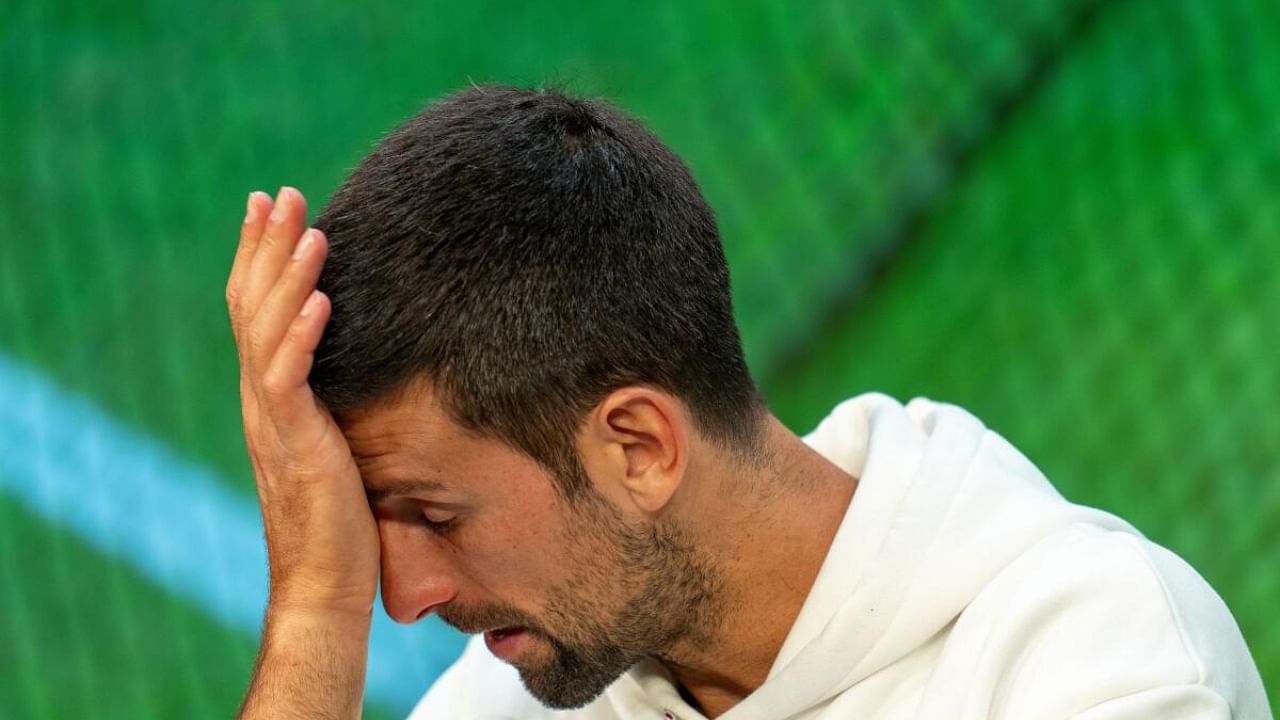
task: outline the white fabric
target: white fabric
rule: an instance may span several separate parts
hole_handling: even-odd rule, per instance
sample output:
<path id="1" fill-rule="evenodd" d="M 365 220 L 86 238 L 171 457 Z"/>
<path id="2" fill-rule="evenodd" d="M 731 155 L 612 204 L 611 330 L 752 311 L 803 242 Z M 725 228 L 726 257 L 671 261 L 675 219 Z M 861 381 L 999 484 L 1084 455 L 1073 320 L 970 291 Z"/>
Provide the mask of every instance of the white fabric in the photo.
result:
<path id="1" fill-rule="evenodd" d="M 804 441 L 861 481 L 820 573 L 763 686 L 721 717 L 725 720 L 945 719 L 1118 720 L 1131 718 L 1268 720 L 1271 716 L 1260 678 L 1234 620 L 1220 598 L 1187 564 L 1111 514 L 1066 502 L 1024 456 L 962 409 L 918 398 L 905 407 L 887 396 L 868 393 L 840 404 Z M 417 706 L 410 720 L 531 720 L 536 719 L 615 720 L 702 719 L 680 697 L 663 668 L 650 660 L 634 667 L 588 707 L 572 711 L 545 710 L 524 689 L 515 670 L 491 656 L 478 638 Z"/>

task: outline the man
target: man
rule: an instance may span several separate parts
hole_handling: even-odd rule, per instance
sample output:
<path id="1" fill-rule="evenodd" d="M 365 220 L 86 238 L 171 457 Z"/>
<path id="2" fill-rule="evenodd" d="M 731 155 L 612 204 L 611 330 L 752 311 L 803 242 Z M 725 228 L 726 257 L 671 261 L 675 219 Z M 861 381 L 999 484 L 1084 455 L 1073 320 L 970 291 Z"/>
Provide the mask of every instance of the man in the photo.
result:
<path id="1" fill-rule="evenodd" d="M 241 717 L 358 717 L 370 620 L 379 577 L 387 613 L 406 624 L 433 613 L 465 632 L 481 634 L 421 702 L 413 718 L 1266 718 L 1270 714 L 1257 671 L 1228 609 L 1193 570 L 1112 515 L 1065 502 L 1026 458 L 958 407 L 866 395 L 841 404 L 810 436 L 799 439 L 769 414 L 745 366 L 729 300 L 729 279 L 713 216 L 683 163 L 644 127 L 604 103 L 488 86 L 459 93 L 427 108 L 383 141 L 338 191 L 311 230 L 298 191 L 252 195 L 226 294 L 241 360 L 245 428 L 265 523 L 272 581 L 261 651 Z"/>

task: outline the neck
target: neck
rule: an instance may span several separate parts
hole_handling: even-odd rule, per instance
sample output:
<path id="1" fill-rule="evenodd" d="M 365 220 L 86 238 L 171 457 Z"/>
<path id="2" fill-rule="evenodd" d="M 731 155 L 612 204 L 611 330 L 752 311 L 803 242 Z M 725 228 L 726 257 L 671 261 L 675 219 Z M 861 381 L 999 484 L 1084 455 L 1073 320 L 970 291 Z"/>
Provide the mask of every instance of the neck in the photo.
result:
<path id="1" fill-rule="evenodd" d="M 717 627 L 699 635 L 705 642 L 682 643 L 660 658 L 685 693 L 711 719 L 724 713 L 762 685 L 811 589 L 856 488 L 858 481 L 821 456 L 770 415 L 765 433 L 764 462 L 751 469 L 721 469 L 722 481 L 709 483 L 706 500 L 718 509 L 701 516 L 714 519 L 706 531 L 706 545 L 715 553 L 724 575 L 724 603 Z"/>

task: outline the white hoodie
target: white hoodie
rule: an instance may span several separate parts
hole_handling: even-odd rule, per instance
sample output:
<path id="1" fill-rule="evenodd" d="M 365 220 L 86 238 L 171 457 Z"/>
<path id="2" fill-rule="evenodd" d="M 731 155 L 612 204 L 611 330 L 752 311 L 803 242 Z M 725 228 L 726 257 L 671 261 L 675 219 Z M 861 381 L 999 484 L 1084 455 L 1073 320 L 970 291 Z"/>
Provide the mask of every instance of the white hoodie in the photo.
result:
<path id="1" fill-rule="evenodd" d="M 720 718 L 724 720 L 914 719 L 1109 720 L 1146 718 L 1268 720 L 1271 715 L 1259 675 L 1237 626 L 1223 602 L 1192 568 L 1112 514 L 1066 502 L 1024 456 L 962 409 L 918 398 L 905 407 L 884 395 L 868 394 L 841 403 L 804 441 L 861 481 L 821 570 L 764 684 Z M 680 696 L 661 665 L 649 660 L 632 668 L 586 708 L 570 711 L 545 710 L 522 686 L 516 670 L 492 657 L 478 637 L 421 701 L 410 720 L 620 720 L 703 719 Z"/>

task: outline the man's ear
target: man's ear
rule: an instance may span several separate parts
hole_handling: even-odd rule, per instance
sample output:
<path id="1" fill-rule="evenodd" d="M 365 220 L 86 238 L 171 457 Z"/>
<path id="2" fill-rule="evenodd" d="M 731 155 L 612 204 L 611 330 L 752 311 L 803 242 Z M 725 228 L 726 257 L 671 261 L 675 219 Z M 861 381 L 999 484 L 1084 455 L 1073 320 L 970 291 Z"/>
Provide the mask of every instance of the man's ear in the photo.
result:
<path id="1" fill-rule="evenodd" d="M 590 412 L 579 435 L 579 450 L 587 471 L 601 493 L 625 507 L 629 505 L 645 513 L 657 513 L 666 506 L 683 480 L 688 462 L 690 420 L 685 406 L 668 393 L 646 386 L 629 386 L 612 392 Z"/>

